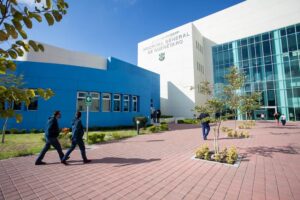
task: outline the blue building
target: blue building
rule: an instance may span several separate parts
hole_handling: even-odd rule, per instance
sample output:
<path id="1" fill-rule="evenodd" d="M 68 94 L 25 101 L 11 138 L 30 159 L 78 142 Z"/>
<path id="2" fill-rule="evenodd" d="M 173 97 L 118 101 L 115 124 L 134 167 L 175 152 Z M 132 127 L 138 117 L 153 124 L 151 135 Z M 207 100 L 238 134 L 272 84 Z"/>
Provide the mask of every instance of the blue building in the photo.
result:
<path id="1" fill-rule="evenodd" d="M 14 119 L 10 119 L 8 123 L 8 129 L 12 128 L 23 129 L 43 129 L 48 118 L 55 110 L 60 110 L 63 116 L 59 121 L 60 128 L 70 127 L 70 123 L 73 118 L 76 111 L 82 111 L 84 125 L 86 118 L 86 112 L 85 97 L 88 95 L 92 96 L 92 102 L 89 108 L 89 127 L 129 126 L 133 124 L 132 117 L 139 116 L 150 117 L 150 108 L 152 106 L 158 109 L 160 106 L 160 78 L 158 74 L 152 72 L 112 57 L 107 59 L 96 56 L 73 52 L 47 45 L 44 45 L 45 49 L 45 53 L 36 53 L 32 52 L 26 55 L 17 62 L 17 69 L 16 73 L 24 76 L 25 87 L 33 89 L 38 88 L 51 88 L 55 94 L 52 98 L 46 101 L 36 96 L 28 107 L 23 102 L 20 106 L 15 106 L 15 110 L 23 115 L 23 119 L 22 123 L 16 123 Z"/>

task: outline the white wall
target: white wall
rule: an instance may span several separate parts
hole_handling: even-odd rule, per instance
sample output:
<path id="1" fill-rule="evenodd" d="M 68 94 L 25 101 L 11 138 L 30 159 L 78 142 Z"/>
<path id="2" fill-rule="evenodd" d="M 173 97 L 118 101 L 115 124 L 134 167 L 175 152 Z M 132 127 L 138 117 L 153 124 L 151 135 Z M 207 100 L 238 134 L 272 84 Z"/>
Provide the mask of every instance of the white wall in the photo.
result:
<path id="1" fill-rule="evenodd" d="M 161 75 L 161 95 L 162 99 L 161 104 L 163 114 L 170 114 L 179 117 L 191 117 L 193 112 L 189 111 L 195 107 L 192 104 L 197 105 L 205 103 L 206 97 L 198 93 L 198 85 L 201 81 L 206 80 L 213 82 L 212 46 L 269 31 L 290 25 L 300 23 L 300 0 L 248 0 L 241 3 L 188 24 L 179 27 L 144 41 L 138 44 L 138 65 L 145 68 L 156 72 Z M 187 32 L 191 35 L 182 44 L 171 48 L 160 49 L 158 48 L 165 45 L 165 39 L 173 36 L 169 35 L 177 32 L 182 33 Z M 199 53 L 196 47 L 196 41 L 200 42 L 203 47 L 203 55 Z M 201 63 L 204 67 L 204 74 L 197 71 L 197 62 Z M 159 54 L 165 52 L 165 61 L 159 61 Z M 174 84 L 172 86 L 168 85 L 168 81 Z M 187 97 L 190 100 L 191 104 L 187 101 Z"/>
<path id="2" fill-rule="evenodd" d="M 175 116 L 186 117 L 191 117 L 192 115 L 190 110 L 194 108 L 195 103 L 194 82 L 193 44 L 192 33 L 192 24 L 190 23 L 164 33 L 142 42 L 138 44 L 138 65 L 142 67 L 160 74 L 161 98 L 161 105 L 162 113 Z M 164 60 L 159 60 L 159 54 L 164 54 Z"/>
<path id="3" fill-rule="evenodd" d="M 99 56 L 78 52 L 68 50 L 50 45 L 42 43 L 41 43 L 44 47 L 44 52 L 35 52 L 32 50 L 29 52 L 25 52 L 23 57 L 18 57 L 17 61 L 26 61 L 39 62 L 48 63 L 61 64 L 77 66 L 93 68 L 105 70 L 107 69 L 107 59 Z"/>
<path id="4" fill-rule="evenodd" d="M 218 44 L 227 42 L 276 29 L 290 25 L 295 24 L 300 22 L 300 0 L 248 0 L 231 7 L 208 16 L 200 19 L 193 22 L 204 37 Z"/>

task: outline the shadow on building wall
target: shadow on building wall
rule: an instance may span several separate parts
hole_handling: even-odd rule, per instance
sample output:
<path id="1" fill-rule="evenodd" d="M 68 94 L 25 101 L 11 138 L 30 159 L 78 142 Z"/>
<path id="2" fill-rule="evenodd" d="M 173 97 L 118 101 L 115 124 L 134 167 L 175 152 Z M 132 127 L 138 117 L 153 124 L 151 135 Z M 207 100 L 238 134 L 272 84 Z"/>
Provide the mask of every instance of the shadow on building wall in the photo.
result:
<path id="1" fill-rule="evenodd" d="M 175 117 L 193 118 L 193 114 L 192 109 L 194 109 L 195 105 L 195 103 L 185 94 L 176 86 L 171 82 L 168 82 L 168 98 L 161 98 L 161 102 L 162 114 L 165 115 L 171 115 Z M 191 92 L 194 93 L 193 89 Z"/>

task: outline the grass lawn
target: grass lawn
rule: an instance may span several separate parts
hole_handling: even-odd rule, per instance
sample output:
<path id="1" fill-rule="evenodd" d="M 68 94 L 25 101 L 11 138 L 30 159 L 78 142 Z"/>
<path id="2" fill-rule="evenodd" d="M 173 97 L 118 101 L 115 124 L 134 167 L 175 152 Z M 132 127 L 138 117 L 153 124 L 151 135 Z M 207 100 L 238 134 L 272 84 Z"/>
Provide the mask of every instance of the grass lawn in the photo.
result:
<path id="1" fill-rule="evenodd" d="M 44 145 L 44 142 L 42 141 L 43 135 L 42 133 L 34 134 L 35 133 L 32 133 L 28 134 L 9 134 L 5 135 L 5 142 L 4 144 L 0 143 L 0 160 L 15 157 L 28 155 L 32 155 L 40 152 Z M 89 132 L 89 135 L 97 133 L 104 133 L 105 135 L 105 141 L 117 140 L 118 139 L 132 137 L 136 136 L 137 134 L 136 130 L 132 129 L 133 130 L 119 130 L 101 131 Z M 140 134 L 146 134 L 145 130 L 140 129 Z M 68 141 L 64 140 L 64 141 L 69 143 L 69 139 L 66 140 Z M 60 142 L 63 146 L 62 140 L 60 140 Z"/>
<path id="2" fill-rule="evenodd" d="M 44 145 L 44 143 L 41 138 L 43 137 L 43 134 L 39 133 L 40 134 L 9 134 L 5 135 L 5 143 L 0 143 L 0 160 L 9 158 L 14 157 L 29 155 L 36 154 L 34 153 L 39 153 L 41 149 Z"/>

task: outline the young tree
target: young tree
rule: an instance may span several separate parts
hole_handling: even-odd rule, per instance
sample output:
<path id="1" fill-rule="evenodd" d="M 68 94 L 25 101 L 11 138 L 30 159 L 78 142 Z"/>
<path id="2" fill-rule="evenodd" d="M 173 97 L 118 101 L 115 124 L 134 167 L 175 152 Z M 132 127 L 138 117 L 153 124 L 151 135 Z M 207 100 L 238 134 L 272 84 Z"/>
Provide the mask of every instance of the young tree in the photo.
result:
<path id="1" fill-rule="evenodd" d="M 241 73 L 239 72 L 238 68 L 234 67 L 232 67 L 229 69 L 229 73 L 226 75 L 226 79 L 228 83 L 225 87 L 224 85 L 224 90 L 226 102 L 226 106 L 232 111 L 235 119 L 235 128 L 236 130 L 236 126 L 238 111 L 240 110 L 241 106 L 241 102 L 243 98 L 243 95 L 240 90 L 244 84 L 245 78 L 245 76 Z"/>
<path id="2" fill-rule="evenodd" d="M 203 94 L 208 95 L 209 98 L 203 106 L 197 106 L 196 105 L 195 110 L 200 113 L 206 113 L 210 116 L 202 120 L 204 121 L 208 121 L 212 123 L 216 123 L 216 128 L 213 129 L 214 143 L 214 152 L 215 154 L 219 154 L 219 144 L 218 142 L 220 133 L 220 129 L 222 121 L 227 117 L 225 116 L 221 116 L 221 113 L 223 113 L 225 107 L 225 103 L 224 99 L 219 96 L 213 97 L 212 94 L 213 88 L 208 81 L 207 81 L 200 83 L 200 92 Z"/>
<path id="3" fill-rule="evenodd" d="M 241 103 L 241 107 L 240 105 L 241 112 L 245 114 L 246 116 L 246 120 L 250 119 L 250 114 L 255 110 L 259 109 L 261 105 L 260 99 L 261 97 L 261 92 L 252 92 L 254 93 L 244 95 L 242 98 Z"/>
<path id="4" fill-rule="evenodd" d="M 38 95 L 44 99 L 47 100 L 55 94 L 49 89 L 44 90 L 42 89 L 37 89 L 37 91 L 30 89 L 23 88 L 24 84 L 23 80 L 23 76 L 17 76 L 13 74 L 8 74 L 5 76 L 1 75 L 0 78 L 0 91 L 1 107 L 0 118 L 4 118 L 4 124 L 2 130 L 2 143 L 4 143 L 5 139 L 5 135 L 7 123 L 9 118 L 15 118 L 17 123 L 21 122 L 23 118 L 21 114 L 15 113 L 14 108 L 15 105 L 20 105 L 23 101 L 27 107 L 30 104 L 32 99 Z"/>
<path id="5" fill-rule="evenodd" d="M 22 88 L 22 84 L 20 82 L 22 78 L 11 75 L 8 73 L 16 70 L 16 64 L 12 61 L 18 57 L 23 56 L 25 51 L 28 52 L 32 49 L 35 51 L 44 51 L 44 47 L 40 44 L 32 40 L 28 40 L 28 36 L 25 30 L 33 28 L 33 20 L 40 24 L 44 18 L 50 27 L 56 22 L 60 22 L 63 17 L 67 12 L 68 4 L 63 0 L 40 0 L 28 1 L 28 3 L 21 3 L 27 1 L 9 0 L 0 0 L 0 74 L 2 74 L 1 78 L 0 93 L 0 118 L 4 118 L 5 120 L 2 133 L 5 134 L 5 130 L 8 118 L 15 117 L 19 123 L 22 119 L 21 115 L 16 115 L 13 109 L 13 104 L 24 101 L 27 106 L 30 102 L 30 99 L 36 95 L 35 91 L 33 90 Z M 37 94 L 46 99 L 50 98 L 54 93 L 49 89 L 44 90 L 42 89 L 37 89 Z M 4 142 L 4 135 L 3 135 L 2 142 Z"/>

